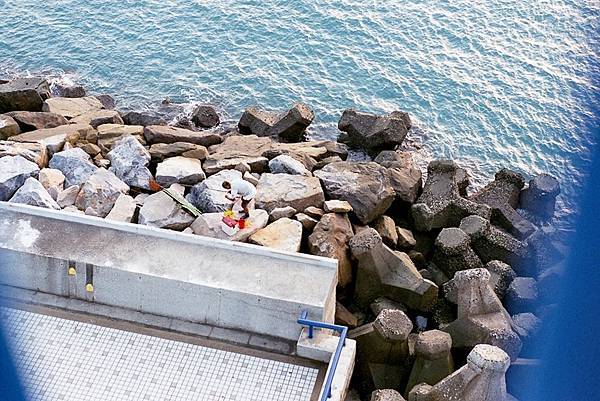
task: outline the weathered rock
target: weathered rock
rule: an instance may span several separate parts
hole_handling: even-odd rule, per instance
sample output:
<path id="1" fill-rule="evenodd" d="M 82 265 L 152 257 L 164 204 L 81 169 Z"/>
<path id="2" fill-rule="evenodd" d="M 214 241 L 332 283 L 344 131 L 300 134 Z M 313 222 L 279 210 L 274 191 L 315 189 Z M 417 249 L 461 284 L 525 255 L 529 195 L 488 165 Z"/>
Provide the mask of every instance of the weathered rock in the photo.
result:
<path id="1" fill-rule="evenodd" d="M 7 115 L 0 114 L 0 140 L 4 140 L 13 136 L 17 135 L 21 133 L 21 129 L 19 125 L 11 116 Z"/>
<path id="2" fill-rule="evenodd" d="M 101 110 L 103 107 L 102 103 L 94 97 L 72 98 L 58 98 L 51 98 L 46 100 L 42 108 L 42 111 L 56 113 L 68 119 L 74 118 L 89 112 Z"/>
<path id="3" fill-rule="evenodd" d="M 55 188 L 59 193 L 64 189 L 64 185 L 65 177 L 61 171 L 55 169 L 45 168 L 40 170 L 38 180 L 43 185 L 45 189 L 49 191 L 51 188 Z"/>
<path id="4" fill-rule="evenodd" d="M 396 247 L 398 240 L 398 235 L 394 221 L 391 217 L 383 215 L 373 222 L 373 228 L 377 231 L 382 238 L 384 243 L 389 247 L 393 249 Z"/>
<path id="5" fill-rule="evenodd" d="M 46 80 L 41 78 L 18 78 L 4 84 L 0 84 L 0 113 L 4 113 L 12 111 L 41 111 L 44 100 L 50 97 L 50 89 Z"/>
<path id="6" fill-rule="evenodd" d="M 8 156 L 20 156 L 27 160 L 37 164 L 41 168 L 45 167 L 48 163 L 48 152 L 46 146 L 39 143 L 21 143 L 10 141 L 0 141 L 0 158 Z"/>
<path id="7" fill-rule="evenodd" d="M 90 176 L 98 170 L 98 167 L 91 163 L 89 155 L 79 148 L 75 148 L 56 153 L 55 153 L 49 163 L 49 167 L 51 168 L 60 170 L 65 175 L 65 185 L 68 187 L 74 185 L 80 185 L 87 181 Z"/>
<path id="8" fill-rule="evenodd" d="M 333 258 L 338 260 L 338 285 L 343 288 L 352 282 L 352 266 L 350 250 L 348 244 L 354 234 L 352 226 L 346 214 L 340 214 L 330 213 L 323 216 L 314 228 L 312 233 L 308 238 L 308 249 L 311 254 L 321 256 Z"/>
<path id="9" fill-rule="evenodd" d="M 325 213 L 324 212 L 321 208 L 313 207 L 315 206 L 311 206 L 307 208 L 306 208 L 303 213 L 317 220 L 321 219 Z"/>
<path id="10" fill-rule="evenodd" d="M 495 176 L 495 180 L 471 197 L 472 200 L 479 203 L 488 205 L 491 209 L 491 221 L 495 224 L 509 231 L 518 238 L 525 238 L 531 234 L 535 229 L 533 225 L 514 210 L 518 207 L 520 194 L 524 184 L 524 179 L 520 174 L 506 169 L 501 169 Z"/>
<path id="11" fill-rule="evenodd" d="M 54 82 L 52 85 L 52 90 L 54 95 L 59 97 L 70 98 L 80 98 L 86 96 L 86 91 L 84 87 L 80 85 L 69 85 L 63 84 L 59 82 Z"/>
<path id="12" fill-rule="evenodd" d="M 100 148 L 103 155 L 108 154 L 112 149 L 115 143 L 122 138 L 126 136 L 133 136 L 140 144 L 145 145 L 146 143 L 143 133 L 143 128 L 142 126 L 111 124 L 103 124 L 98 127 L 97 137 L 95 141 Z"/>
<path id="13" fill-rule="evenodd" d="M 142 127 L 161 125 L 166 126 L 167 122 L 161 117 L 157 115 L 153 114 L 149 112 L 139 112 L 131 111 L 121 115 L 122 119 L 126 125 L 144 126 Z"/>
<path id="14" fill-rule="evenodd" d="M 503 299 L 508 288 L 512 281 L 516 278 L 516 274 L 512 268 L 507 264 L 496 260 L 486 263 L 485 268 L 490 272 L 491 276 L 490 280 L 490 284 L 494 290 L 499 299 Z"/>
<path id="15" fill-rule="evenodd" d="M 211 128 L 216 126 L 220 124 L 220 119 L 214 107 L 209 105 L 200 105 L 195 108 L 191 116 L 192 121 L 197 127 L 206 128 Z"/>
<path id="16" fill-rule="evenodd" d="M 532 311 L 537 307 L 538 292 L 537 283 L 534 278 L 526 277 L 516 277 L 509 286 L 507 290 L 504 298 L 507 310 L 512 314 Z"/>
<path id="17" fill-rule="evenodd" d="M 497 347 L 485 344 L 479 344 L 474 347 L 467 357 L 467 364 L 435 385 L 422 384 L 415 386 L 409 394 L 408 401 L 507 401 L 505 374 L 510 364 L 510 358 L 503 350 Z"/>
<path id="18" fill-rule="evenodd" d="M 251 136 L 235 136 L 227 137 L 222 144 L 216 147 L 207 158 L 204 166 L 205 170 L 209 175 L 225 169 L 234 169 L 239 163 L 246 163 L 251 167 L 252 171 L 258 172 L 262 172 L 266 170 L 268 163 L 268 159 L 262 155 L 272 147 L 272 142 L 270 138 L 261 138 L 253 135 Z"/>
<path id="19" fill-rule="evenodd" d="M 241 172 L 234 170 L 224 170 L 211 176 L 206 179 L 192 188 L 186 199 L 204 213 L 220 213 L 232 208 L 233 202 L 226 198 L 227 192 L 222 185 L 224 181 L 231 181 L 242 178 Z"/>
<path id="20" fill-rule="evenodd" d="M 269 218 L 268 214 L 266 211 L 258 209 L 250 210 L 250 216 L 247 220 L 247 227 L 238 231 L 234 235 L 230 236 L 222 230 L 222 225 L 223 213 L 205 213 L 198 217 L 193 223 L 191 227 L 196 235 L 200 235 L 215 238 L 240 242 L 246 242 L 249 237 L 266 226 Z"/>
<path id="21" fill-rule="evenodd" d="M 398 302 L 389 299 L 385 297 L 377 297 L 370 305 L 370 309 L 372 313 L 376 316 L 380 313 L 385 309 L 400 310 L 406 313 L 408 310 L 404 305 Z"/>
<path id="22" fill-rule="evenodd" d="M 83 143 L 81 144 L 77 144 L 77 146 L 81 148 L 85 152 L 93 158 L 94 158 L 94 162 L 97 162 L 97 159 L 95 159 L 96 156 L 100 154 L 101 150 L 99 146 L 95 144 L 91 143 Z"/>
<path id="23" fill-rule="evenodd" d="M 349 202 L 345 201 L 335 200 L 329 200 L 324 202 L 324 211 L 327 213 L 348 213 L 354 210 L 353 209 Z"/>
<path id="24" fill-rule="evenodd" d="M 478 344 L 490 344 L 500 347 L 510 355 L 512 360 L 516 359 L 521 349 L 521 342 L 518 336 L 512 329 L 512 321 L 510 317 L 490 285 L 490 274 L 485 268 L 458 271 L 452 280 L 443 286 L 448 299 L 458 304 L 458 319 L 440 329 L 449 333 L 452 337 L 454 347 L 472 347 Z"/>
<path id="25" fill-rule="evenodd" d="M 132 222 L 137 206 L 136 202 L 132 196 L 124 194 L 120 194 L 110 212 L 106 217 L 107 220 L 111 220 L 129 223 Z"/>
<path id="26" fill-rule="evenodd" d="M 415 351 L 416 357 L 406 389 L 406 393 L 409 393 L 412 388 L 418 384 L 425 383 L 433 386 L 449 375 L 454 372 L 454 364 L 451 353 L 452 339 L 449 334 L 438 330 L 430 330 L 418 334 L 415 344 Z"/>
<path id="27" fill-rule="evenodd" d="M 175 127 L 156 125 L 151 126 L 146 126 L 144 130 L 144 136 L 149 144 L 160 143 L 171 143 L 182 142 L 191 143 L 208 147 L 222 142 L 222 137 L 218 132 L 209 130 L 201 131 L 199 132 Z"/>
<path id="28" fill-rule="evenodd" d="M 402 250 L 413 249 L 416 245 L 416 240 L 413 234 L 410 230 L 400 227 L 396 227 L 397 237 L 398 235 L 397 247 Z"/>
<path id="29" fill-rule="evenodd" d="M 395 390 L 391 389 L 384 389 L 382 390 L 375 390 L 371 395 L 370 401 L 406 401 L 402 396 L 402 395 Z"/>
<path id="30" fill-rule="evenodd" d="M 457 271 L 480 268 L 484 267 L 482 262 L 471 247 L 471 241 L 469 236 L 459 228 L 446 228 L 442 230 L 436 239 L 435 244 L 436 248 L 432 259 L 433 263 L 445 273 L 449 277 L 453 277 Z"/>
<path id="31" fill-rule="evenodd" d="M 14 194 L 10 199 L 9 202 L 13 203 L 17 203 L 59 210 L 59 206 L 39 181 L 32 177 L 28 177 L 25 182 Z"/>
<path id="32" fill-rule="evenodd" d="M 111 110 L 115 109 L 116 105 L 116 103 L 115 99 L 111 96 L 107 94 L 100 94 L 102 95 L 97 95 L 95 96 L 101 103 L 103 105 L 104 109 Z"/>
<path id="33" fill-rule="evenodd" d="M 179 156 L 200 160 L 205 160 L 208 156 L 208 150 L 203 146 L 190 143 L 180 142 L 168 144 L 159 143 L 151 145 L 149 152 L 153 162 L 160 162 L 168 158 Z"/>
<path id="34" fill-rule="evenodd" d="M 392 149 L 401 144 L 404 140 L 408 132 L 412 125 L 408 114 L 400 111 L 395 111 L 387 115 L 378 116 L 373 114 L 358 112 L 352 109 L 347 109 L 343 113 L 338 125 L 339 130 L 344 132 L 348 135 L 340 135 L 339 141 L 347 143 L 353 147 L 363 149 L 370 153 L 375 153 L 383 149 Z"/>
<path id="35" fill-rule="evenodd" d="M 139 224 L 179 231 L 181 231 L 190 226 L 196 218 L 187 212 L 167 194 L 161 191 L 148 196 L 145 200 L 139 212 L 138 221 Z"/>
<path id="36" fill-rule="evenodd" d="M 269 161 L 269 169 L 271 173 L 276 174 L 281 173 L 295 175 L 312 176 L 311 172 L 305 167 L 302 163 L 288 155 L 281 155 L 276 157 Z"/>
<path id="37" fill-rule="evenodd" d="M 243 175 L 243 179 L 246 181 L 250 182 L 252 185 L 257 186 L 260 179 L 260 174 L 254 173 L 244 172 Z"/>
<path id="38" fill-rule="evenodd" d="M 395 194 L 388 175 L 386 169 L 376 163 L 344 162 L 330 163 L 322 169 L 313 174 L 323 182 L 326 194 L 331 198 L 346 201 L 351 204 L 354 213 L 363 224 L 367 224 L 383 214 L 393 202 Z"/>
<path id="39" fill-rule="evenodd" d="M 476 203 L 462 197 L 460 193 L 460 181 L 465 172 L 455 162 L 444 160 L 430 162 L 428 169 L 428 177 L 421 195 L 417 201 L 412 207 L 412 212 L 415 228 L 420 231 L 428 231 L 446 227 L 457 226 L 463 218 L 475 214 L 489 219 L 491 213 L 490 208 L 486 205 Z"/>
<path id="40" fill-rule="evenodd" d="M 295 219 L 299 221 L 307 232 L 312 232 L 316 226 L 318 222 L 317 220 L 303 213 L 299 213 L 295 215 Z"/>
<path id="41" fill-rule="evenodd" d="M 28 178 L 38 176 L 40 170 L 38 165 L 20 156 L 6 156 L 0 158 L 0 201 L 6 201 L 10 199 L 18 189 L 23 185 Z"/>
<path id="42" fill-rule="evenodd" d="M 549 219 L 554 215 L 556 198 L 560 193 L 560 186 L 557 179 L 547 174 L 540 174 L 530 180 L 528 188 L 523 191 L 521 195 L 521 206 L 535 216 L 537 216 L 543 219 Z"/>
<path id="43" fill-rule="evenodd" d="M 14 111 L 14 112 L 8 113 L 18 124 L 22 132 L 25 132 L 44 129 L 53 128 L 63 125 L 65 125 L 69 123 L 67 119 L 61 115 L 55 113 L 45 112 Z"/>
<path id="44" fill-rule="evenodd" d="M 79 193 L 80 187 L 76 184 L 65 189 L 58 194 L 56 200 L 58 205 L 63 209 L 74 205 L 76 200 Z"/>
<path id="45" fill-rule="evenodd" d="M 66 143 L 75 144 L 80 138 L 84 138 L 89 134 L 94 132 L 94 130 L 91 126 L 84 124 L 69 124 L 51 128 L 32 131 L 13 136 L 9 139 L 12 141 L 28 143 L 39 143 L 45 145 L 50 156 L 57 152 L 61 151 Z"/>
<path id="46" fill-rule="evenodd" d="M 259 245 L 275 249 L 291 252 L 299 252 L 301 244 L 303 228 L 300 222 L 286 218 L 281 218 L 261 229 L 249 237 L 249 242 Z"/>
<path id="47" fill-rule="evenodd" d="M 532 313 L 522 313 L 511 316 L 514 324 L 514 329 L 524 342 L 533 338 L 538 334 L 541 328 L 542 321 L 538 317 Z"/>
<path id="48" fill-rule="evenodd" d="M 123 125 L 124 123 L 118 112 L 114 110 L 96 110 L 87 112 L 71 119 L 72 123 L 86 124 L 90 125 L 95 128 L 101 125 L 108 124 L 112 124 Z"/>
<path id="49" fill-rule="evenodd" d="M 207 177 L 202 169 L 202 165 L 199 160 L 178 156 L 166 159 L 157 165 L 156 174 L 156 181 L 163 186 L 168 186 L 174 183 L 177 183 L 185 185 L 194 185 L 204 180 Z"/>
<path id="50" fill-rule="evenodd" d="M 376 157 L 375 161 L 388 169 L 390 179 L 398 200 L 407 204 L 413 204 L 417 199 L 422 189 L 422 175 L 421 171 L 414 161 L 411 152 L 395 151 L 383 151 Z"/>
<path id="51" fill-rule="evenodd" d="M 358 305 L 366 308 L 372 301 L 381 296 L 385 296 L 395 301 L 403 303 L 410 308 L 425 311 L 430 310 L 437 297 L 438 287 L 432 282 L 422 277 L 407 254 L 393 251 L 383 243 L 381 236 L 373 228 L 366 228 L 355 235 L 349 243 L 353 255 L 359 262 L 357 273 L 355 293 L 355 300 Z"/>
<path id="52" fill-rule="evenodd" d="M 112 172 L 129 186 L 151 190 L 151 183 L 154 179 L 147 166 L 151 159 L 148 151 L 132 136 L 124 136 L 115 143 L 112 150 L 106 155 L 111 164 L 110 171 Z"/>
<path id="53" fill-rule="evenodd" d="M 256 208 L 267 210 L 269 212 L 280 207 L 290 206 L 298 210 L 304 210 L 310 206 L 321 207 L 324 202 L 324 194 L 319 181 L 317 178 L 286 174 L 270 174 L 266 173 L 261 176 L 257 187 L 256 202 Z"/>
<path id="54" fill-rule="evenodd" d="M 463 219 L 460 224 L 460 229 L 470 237 L 471 246 L 475 252 L 484 263 L 494 260 L 499 260 L 513 266 L 518 266 L 523 263 L 527 255 L 528 248 L 526 243 L 518 240 L 511 235 L 491 225 L 489 221 L 479 216 L 472 215 Z"/>
<path id="55" fill-rule="evenodd" d="M 247 135 L 268 136 L 277 136 L 288 141 L 297 141 L 301 140 L 305 130 L 310 124 L 314 118 L 314 114 L 308 106 L 299 103 L 294 105 L 290 110 L 284 113 L 280 114 L 261 110 L 255 107 L 246 109 L 241 118 L 238 125 L 240 133 Z"/>
<path id="56" fill-rule="evenodd" d="M 277 208 L 272 210 L 270 214 L 270 222 L 275 221 L 284 218 L 291 218 L 295 215 L 297 214 L 297 210 L 289 206 L 285 206 L 287 207 Z"/>
<path id="57" fill-rule="evenodd" d="M 83 184 L 76 199 L 75 204 L 80 210 L 84 210 L 88 215 L 87 208 L 91 209 L 93 215 L 101 217 L 105 217 L 111 210 L 120 194 L 124 194 L 129 191 L 129 187 L 114 174 L 106 169 L 97 169 Z"/>

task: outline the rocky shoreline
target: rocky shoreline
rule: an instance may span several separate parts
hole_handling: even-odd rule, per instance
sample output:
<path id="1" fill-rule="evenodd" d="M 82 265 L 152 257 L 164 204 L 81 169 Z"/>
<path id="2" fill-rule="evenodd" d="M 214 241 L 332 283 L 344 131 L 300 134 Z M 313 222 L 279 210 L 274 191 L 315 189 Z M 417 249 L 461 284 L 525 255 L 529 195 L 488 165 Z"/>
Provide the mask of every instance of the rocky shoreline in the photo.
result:
<path id="1" fill-rule="evenodd" d="M 306 141 L 304 133 L 315 117 L 309 106 L 299 103 L 279 114 L 254 107 L 246 109 L 237 125 L 221 124 L 218 111 L 210 105 L 200 105 L 189 115 L 170 125 L 158 115 L 146 112 L 119 112 L 109 95 L 87 96 L 83 87 L 61 87 L 55 97 L 43 78 L 29 78 L 0 83 L 0 201 L 14 202 L 211 237 L 248 242 L 276 249 L 337 258 L 339 279 L 336 321 L 352 328 L 348 336 L 358 342 L 354 387 L 363 399 L 385 400 L 508 400 L 503 378 L 511 360 L 535 357 L 532 350 L 540 323 L 548 312 L 566 251 L 543 222 L 552 218 L 560 189 L 557 179 L 544 174 L 533 177 L 527 184 L 522 174 L 503 168 L 487 186 L 469 194 L 469 173 L 452 160 L 435 160 L 429 164 L 425 181 L 410 152 L 401 150 L 412 126 L 409 114 L 399 111 L 381 116 L 347 109 L 340 117 L 338 141 Z M 232 206 L 221 185 L 223 181 L 242 178 L 254 184 L 258 191 L 250 210 L 252 224 L 230 237 L 220 229 L 223 212 Z M 175 190 L 203 213 L 197 218 L 160 189 Z M 356 148 L 370 155 L 373 161 L 349 161 L 347 152 Z"/>

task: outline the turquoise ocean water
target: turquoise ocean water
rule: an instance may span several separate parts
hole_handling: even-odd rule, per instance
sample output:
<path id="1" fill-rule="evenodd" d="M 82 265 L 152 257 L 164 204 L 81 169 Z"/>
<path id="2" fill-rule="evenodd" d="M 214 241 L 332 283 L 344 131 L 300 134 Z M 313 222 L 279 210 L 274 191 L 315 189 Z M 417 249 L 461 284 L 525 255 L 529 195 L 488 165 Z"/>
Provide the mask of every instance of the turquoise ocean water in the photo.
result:
<path id="1" fill-rule="evenodd" d="M 113 94 L 121 108 L 155 107 L 165 96 L 179 102 L 211 102 L 219 106 L 226 118 L 237 119 L 245 107 L 255 105 L 281 110 L 298 100 L 308 103 L 317 113 L 311 136 L 336 138 L 336 122 L 344 108 L 351 107 L 371 112 L 409 111 L 417 128 L 411 136 L 424 146 L 419 152 L 421 164 L 434 157 L 450 157 L 469 168 L 477 186 L 487 182 L 499 168 L 510 167 L 527 175 L 545 171 L 559 177 L 564 191 L 560 204 L 562 216 L 571 216 L 590 153 L 591 134 L 582 127 L 592 110 L 594 59 L 597 54 L 600 4 L 595 0 L 518 1 L 514 0 L 467 1 L 419 0 L 396 1 L 338 0 L 253 1 L 247 0 L 140 0 L 136 1 L 86 0 L 0 0 L 0 75 L 45 73 L 84 84 L 92 92 Z"/>

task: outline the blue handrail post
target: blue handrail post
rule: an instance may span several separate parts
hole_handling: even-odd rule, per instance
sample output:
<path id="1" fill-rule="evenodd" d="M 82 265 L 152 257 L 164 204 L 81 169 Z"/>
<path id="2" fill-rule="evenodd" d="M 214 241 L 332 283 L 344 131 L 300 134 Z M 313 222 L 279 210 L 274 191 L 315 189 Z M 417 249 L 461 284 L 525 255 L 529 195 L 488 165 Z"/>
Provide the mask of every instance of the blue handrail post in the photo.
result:
<path id="1" fill-rule="evenodd" d="M 338 344 L 330 362 L 330 367 L 325 381 L 323 395 L 320 401 L 324 401 L 332 397 L 332 384 L 343 347 L 346 345 L 346 340 L 348 329 L 346 326 L 331 324 L 310 320 L 308 318 L 308 311 L 303 311 L 300 315 L 298 322 L 301 325 L 308 327 L 308 338 L 313 338 L 315 327 L 332 330 L 340 333 L 340 337 Z"/>

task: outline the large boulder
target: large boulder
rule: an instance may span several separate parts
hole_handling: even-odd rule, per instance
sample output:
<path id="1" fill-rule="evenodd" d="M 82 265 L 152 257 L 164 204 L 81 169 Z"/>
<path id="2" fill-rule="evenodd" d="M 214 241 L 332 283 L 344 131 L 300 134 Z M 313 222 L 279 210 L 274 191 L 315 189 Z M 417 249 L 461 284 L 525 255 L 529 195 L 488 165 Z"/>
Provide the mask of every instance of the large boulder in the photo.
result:
<path id="1" fill-rule="evenodd" d="M 70 124 L 68 125 L 63 125 L 53 128 L 42 129 L 28 132 L 13 136 L 9 140 L 18 142 L 35 143 L 39 143 L 45 145 L 50 156 L 57 152 L 61 151 L 67 142 L 73 145 L 81 138 L 86 138 L 88 134 L 93 134 L 94 130 L 91 126 L 84 124 Z"/>
<path id="2" fill-rule="evenodd" d="M 238 124 L 239 129 L 242 134 L 262 136 L 275 136 L 287 141 L 294 142 L 301 140 L 307 127 L 311 124 L 314 118 L 314 114 L 310 108 L 304 104 L 298 103 L 293 105 L 291 109 L 284 113 L 280 114 L 262 110 L 256 107 L 252 107 L 245 110 Z"/>
<path id="3" fill-rule="evenodd" d="M 346 143 L 353 147 L 365 150 L 370 153 L 374 153 L 380 150 L 387 149 L 392 149 L 401 144 L 407 135 L 408 131 L 411 127 L 411 122 L 408 114 L 400 111 L 395 111 L 387 115 L 378 116 L 374 114 L 358 112 L 352 109 L 347 109 L 344 112 L 338 124 L 339 130 L 345 132 L 347 135 L 340 135 L 339 141 Z"/>
<path id="4" fill-rule="evenodd" d="M 0 158 L 0 201 L 8 201 L 13 196 L 17 189 L 23 185 L 28 178 L 38 176 L 40 170 L 38 165 L 28 160 L 21 156 L 6 156 Z"/>
<path id="5" fill-rule="evenodd" d="M 65 186 L 69 187 L 73 185 L 80 185 L 87 181 L 90 176 L 99 169 L 92 163 L 89 155 L 79 148 L 73 148 L 53 154 L 48 167 L 59 170 L 65 175 Z"/>
<path id="6" fill-rule="evenodd" d="M 270 172 L 275 174 L 282 173 L 296 175 L 312 176 L 311 172 L 299 161 L 288 155 L 284 154 L 276 157 L 269 161 L 269 168 Z"/>
<path id="7" fill-rule="evenodd" d="M 261 172 L 265 171 L 269 160 L 263 155 L 272 147 L 272 142 L 270 138 L 262 138 L 252 135 L 248 136 L 231 136 L 226 138 L 223 143 L 212 149 L 204 164 L 204 168 L 207 174 L 213 174 L 219 171 L 229 169 L 234 169 L 239 163 L 245 163 L 249 165 L 254 172 Z"/>
<path id="8" fill-rule="evenodd" d="M 120 125 L 124 124 L 123 120 L 118 112 L 114 110 L 93 110 L 80 115 L 72 119 L 71 118 L 71 123 L 88 124 L 95 128 L 101 125 L 106 124 L 116 124 Z"/>
<path id="9" fill-rule="evenodd" d="M 50 89 L 46 80 L 41 78 L 18 78 L 4 84 L 0 84 L 0 113 L 4 113 L 12 111 L 41 111 L 42 109 L 44 100 L 50 97 Z"/>
<path id="10" fill-rule="evenodd" d="M 156 126 L 145 126 L 144 133 L 145 138 L 149 144 L 160 143 L 167 143 L 184 142 L 191 143 L 208 147 L 222 142 L 221 136 L 218 132 L 209 130 L 197 132 L 181 128 L 166 126 L 154 125 Z"/>
<path id="11" fill-rule="evenodd" d="M 209 105 L 198 105 L 193 111 L 191 116 L 191 120 L 197 127 L 204 128 L 211 128 L 216 126 L 220 124 L 220 119 L 218 114 L 213 106 Z"/>
<path id="12" fill-rule="evenodd" d="M 40 143 L 22 143 L 11 141 L 0 141 L 0 158 L 8 156 L 20 156 L 28 160 L 37 164 L 41 168 L 45 167 L 48 163 L 48 154 L 47 147 Z"/>
<path id="13" fill-rule="evenodd" d="M 104 217 L 111 211 L 118 197 L 122 194 L 126 194 L 129 190 L 129 186 L 122 181 L 114 174 L 106 169 L 100 168 L 91 175 L 83 184 L 76 199 L 75 204 L 79 209 L 84 211 L 88 214 L 95 216 Z"/>
<path id="14" fill-rule="evenodd" d="M 268 212 L 258 209 L 254 209 L 250 211 L 250 216 L 247 220 L 247 224 L 245 228 L 238 231 L 231 236 L 223 231 L 222 226 L 223 213 L 204 213 L 195 220 L 191 226 L 194 233 L 198 235 L 220 239 L 241 242 L 246 242 L 249 237 L 266 226 L 269 218 Z"/>
<path id="15" fill-rule="evenodd" d="M 322 181 L 326 193 L 329 198 L 348 201 L 352 207 L 354 213 L 363 224 L 367 224 L 384 214 L 394 201 L 395 193 L 388 174 L 385 168 L 374 162 L 335 162 L 327 165 L 321 170 L 314 172 L 314 175 Z"/>
<path id="16" fill-rule="evenodd" d="M 523 191 L 521 195 L 521 206 L 535 216 L 544 219 L 549 219 L 554 215 L 556 198 L 560 193 L 560 186 L 557 179 L 547 174 L 539 174 L 531 180 L 530 179 L 528 188 Z"/>
<path id="17" fill-rule="evenodd" d="M 288 206 L 292 207 L 297 210 L 304 210 L 310 206 L 321 207 L 325 200 L 323 191 L 318 178 L 286 174 L 272 174 L 266 173 L 261 175 L 257 188 L 256 203 L 257 208 L 266 210 L 269 212 L 277 208 Z"/>
<path id="18" fill-rule="evenodd" d="M 149 152 L 132 136 L 125 136 L 114 144 L 113 149 L 107 154 L 107 158 L 111 163 L 110 171 L 112 172 L 129 186 L 148 190 L 152 189 L 151 184 L 154 179 L 148 167 L 151 158 Z"/>
<path id="19" fill-rule="evenodd" d="M 101 110 L 103 107 L 102 103 L 95 97 L 84 97 L 82 98 L 50 98 L 45 101 L 42 110 L 45 112 L 50 112 L 58 114 L 68 119 L 74 118 L 86 113 L 94 111 Z"/>
<path id="20" fill-rule="evenodd" d="M 264 228 L 258 231 L 249 237 L 249 242 L 259 245 L 275 249 L 291 252 L 299 252 L 302 239 L 303 226 L 299 221 L 286 218 L 281 218 L 270 224 Z"/>
<path id="21" fill-rule="evenodd" d="M 156 170 L 156 180 L 160 185 L 165 187 L 177 183 L 184 185 L 194 185 L 204 180 L 207 177 L 202 169 L 202 164 L 199 160 L 178 156 L 169 158 L 158 164 Z"/>
<path id="22" fill-rule="evenodd" d="M 144 127 L 149 126 L 162 125 L 166 127 L 167 123 L 161 116 L 148 112 L 139 112 L 131 111 L 123 114 L 121 116 L 125 124 L 130 125 L 135 125 Z"/>
<path id="23" fill-rule="evenodd" d="M 338 284 L 343 288 L 352 282 L 352 263 L 350 251 L 348 243 L 354 235 L 354 231 L 347 214 L 331 213 L 326 213 L 314 227 L 312 234 L 308 238 L 308 249 L 311 254 L 326 257 L 333 258 L 338 260 Z"/>
<path id="24" fill-rule="evenodd" d="M 43 186 L 46 190 L 51 191 L 57 194 L 63 191 L 65 178 L 61 171 L 55 169 L 45 168 L 40 170 L 38 180 Z"/>
<path id="25" fill-rule="evenodd" d="M 124 137 L 130 135 L 136 138 L 140 144 L 145 145 L 146 142 L 143 133 L 145 127 L 138 125 L 103 124 L 103 125 L 98 126 L 96 143 L 100 148 L 103 155 L 105 155 L 112 150 L 115 142 Z"/>
<path id="26" fill-rule="evenodd" d="M 179 156 L 200 160 L 205 160 L 208 156 L 208 151 L 205 146 L 182 142 L 177 142 L 168 144 L 159 143 L 151 145 L 149 152 L 153 162 L 160 162 L 167 158 Z"/>
<path id="27" fill-rule="evenodd" d="M 137 208 L 137 204 L 132 196 L 125 194 L 120 194 L 110 212 L 106 217 L 107 220 L 119 221 L 129 223 L 133 220 Z"/>
<path id="28" fill-rule="evenodd" d="M 8 115 L 4 115 L 0 114 L 0 140 L 4 140 L 11 137 L 21 133 L 21 129 L 19 125 L 12 117 Z"/>
<path id="29" fill-rule="evenodd" d="M 211 176 L 206 179 L 192 188 L 186 199 L 204 213 L 220 213 L 232 208 L 233 202 L 226 198 L 227 190 L 222 187 L 223 181 L 231 181 L 242 178 L 242 174 L 236 170 L 224 170 Z"/>
<path id="30" fill-rule="evenodd" d="M 17 203 L 53 209 L 60 210 L 60 206 L 55 201 L 39 181 L 32 177 L 28 177 L 24 184 L 24 185 L 19 188 L 10 199 L 9 202 L 13 203 Z"/>
<path id="31" fill-rule="evenodd" d="M 398 200 L 407 204 L 413 204 L 417 199 L 421 192 L 422 186 L 422 172 L 414 161 L 411 152 L 395 151 L 383 151 L 376 157 L 375 161 L 388 169 L 390 179 Z"/>
<path id="32" fill-rule="evenodd" d="M 139 212 L 138 223 L 144 225 L 181 231 L 190 226 L 196 218 L 182 208 L 180 204 L 175 201 L 168 195 L 162 191 L 151 195 L 146 198 Z"/>
<path id="33" fill-rule="evenodd" d="M 25 132 L 50 128 L 54 128 L 59 126 L 68 124 L 69 123 L 67 119 L 61 115 L 55 113 L 45 112 L 14 111 L 14 112 L 8 113 L 18 124 L 22 132 Z"/>

